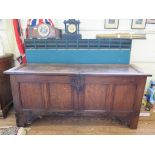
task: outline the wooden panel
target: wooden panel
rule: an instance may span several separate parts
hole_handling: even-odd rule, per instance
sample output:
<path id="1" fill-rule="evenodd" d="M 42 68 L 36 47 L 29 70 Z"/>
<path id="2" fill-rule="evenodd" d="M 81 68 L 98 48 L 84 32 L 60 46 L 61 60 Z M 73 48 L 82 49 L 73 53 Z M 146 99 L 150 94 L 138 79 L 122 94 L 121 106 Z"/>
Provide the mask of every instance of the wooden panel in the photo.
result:
<path id="1" fill-rule="evenodd" d="M 70 84 L 64 83 L 65 84 L 61 83 L 60 84 L 58 83 L 52 83 L 49 85 L 50 91 L 50 99 L 49 108 L 52 110 L 71 110 L 73 109 L 72 92 Z"/>
<path id="2" fill-rule="evenodd" d="M 84 109 L 86 110 L 102 110 L 106 109 L 106 103 L 107 91 L 108 85 L 96 84 L 90 84 L 88 85 L 85 86 L 85 90 Z"/>
<path id="3" fill-rule="evenodd" d="M 47 76 L 40 75 L 30 74 L 32 75 L 28 75 L 24 74 L 26 75 L 18 75 L 16 76 L 16 80 L 22 82 L 31 82 L 29 83 L 34 82 L 45 83 L 49 82 L 56 83 L 69 83 L 71 81 L 70 76 L 58 76 L 52 75 L 54 76 L 45 75 Z"/>
<path id="4" fill-rule="evenodd" d="M 123 77 L 126 76 L 137 76 L 144 75 L 142 76 L 147 76 L 150 74 L 146 74 L 141 71 L 134 66 L 130 65 L 111 64 L 70 64 L 28 64 L 24 65 L 21 65 L 23 66 L 13 68 L 5 72 L 7 74 L 19 74 L 36 75 L 58 75 L 56 76 L 65 75 L 86 75 L 99 76 L 99 77 L 103 75 L 104 76 L 112 76 L 110 77 L 117 76 Z"/>
<path id="5" fill-rule="evenodd" d="M 135 101 L 136 89 L 136 85 L 132 85 L 132 84 L 130 85 L 116 85 L 115 88 L 114 92 L 113 105 L 112 110 L 115 111 L 126 111 L 130 112 L 133 111 L 133 106 Z"/>
<path id="6" fill-rule="evenodd" d="M 1 101 L 0 103 L 1 105 L 2 110 L 6 105 L 7 104 L 12 100 L 12 96 L 11 91 L 9 78 L 10 77 L 6 76 L 0 79 L 0 86 L 1 92 L 0 90 Z"/>
<path id="7" fill-rule="evenodd" d="M 98 84 L 124 84 L 131 83 L 135 83 L 135 82 L 137 78 L 136 76 L 130 76 L 132 77 L 124 76 L 125 77 L 121 76 L 114 76 L 116 77 L 112 76 L 87 76 L 86 75 L 85 80 L 87 84 L 91 84 L 93 81 L 94 85 L 95 83 Z"/>
<path id="8" fill-rule="evenodd" d="M 0 68 L 0 74 L 3 74 L 3 70 L 4 71 L 8 69 L 10 69 L 10 67 L 14 66 L 12 64 L 14 63 L 12 62 L 13 60 L 6 59 L 5 61 L 1 61 Z"/>
<path id="9" fill-rule="evenodd" d="M 20 83 L 20 89 L 21 103 L 23 107 L 23 108 L 28 109 L 38 109 L 43 108 L 43 102 L 42 93 L 41 84 L 37 83 Z"/>
<path id="10" fill-rule="evenodd" d="M 5 54 L 7 55 L 0 56 L 0 112 L 2 109 L 2 116 L 5 117 L 7 116 L 7 113 L 12 104 L 12 97 L 10 84 L 10 80 L 9 76 L 3 74 L 3 70 L 4 71 L 12 67 L 13 67 L 13 55 L 11 54 Z"/>

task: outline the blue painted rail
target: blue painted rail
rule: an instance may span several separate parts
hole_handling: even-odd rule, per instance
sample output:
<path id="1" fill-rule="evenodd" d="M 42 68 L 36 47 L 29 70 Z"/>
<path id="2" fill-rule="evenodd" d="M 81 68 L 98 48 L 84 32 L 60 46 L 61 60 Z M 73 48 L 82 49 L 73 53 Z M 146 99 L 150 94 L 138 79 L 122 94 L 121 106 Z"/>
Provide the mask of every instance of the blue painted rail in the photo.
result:
<path id="1" fill-rule="evenodd" d="M 26 39 L 25 41 L 25 45 L 27 61 L 29 63 L 68 63 L 73 64 L 71 63 L 90 64 L 129 64 L 130 62 L 130 56 L 132 40 L 130 39 L 88 39 L 70 40 L 66 40 L 44 39 Z"/>

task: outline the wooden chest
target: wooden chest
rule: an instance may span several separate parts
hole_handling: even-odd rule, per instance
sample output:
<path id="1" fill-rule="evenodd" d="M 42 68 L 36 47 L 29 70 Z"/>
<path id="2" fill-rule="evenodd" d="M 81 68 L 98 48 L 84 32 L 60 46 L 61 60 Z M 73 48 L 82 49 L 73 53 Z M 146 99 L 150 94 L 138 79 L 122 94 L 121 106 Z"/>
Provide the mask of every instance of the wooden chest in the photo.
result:
<path id="1" fill-rule="evenodd" d="M 146 81 L 148 74 L 145 74 L 138 69 L 132 65 L 99 65 L 93 64 L 89 65 L 75 64 L 70 65 L 50 64 L 27 64 L 9 70 L 4 73 L 11 75 L 11 79 L 12 91 L 16 114 L 17 124 L 19 126 L 25 126 L 31 123 L 35 118 L 47 115 L 59 114 L 77 116 L 98 116 L 102 117 L 106 116 L 120 119 L 125 122 L 133 129 L 137 128 L 138 121 L 143 94 Z"/>
<path id="2" fill-rule="evenodd" d="M 10 80 L 8 75 L 4 75 L 3 72 L 4 71 L 9 68 L 13 67 L 13 56 L 12 54 L 8 54 L 6 55 L 0 56 L 0 117 L 4 117 L 5 118 L 10 107 L 12 103 L 12 98 L 11 91 Z"/>

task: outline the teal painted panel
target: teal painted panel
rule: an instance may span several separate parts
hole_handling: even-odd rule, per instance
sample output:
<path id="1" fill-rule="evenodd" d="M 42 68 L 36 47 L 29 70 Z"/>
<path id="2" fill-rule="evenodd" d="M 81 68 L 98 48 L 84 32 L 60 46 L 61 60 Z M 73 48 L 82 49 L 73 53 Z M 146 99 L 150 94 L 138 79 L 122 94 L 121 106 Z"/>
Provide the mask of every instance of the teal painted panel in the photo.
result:
<path id="1" fill-rule="evenodd" d="M 26 54 L 27 62 L 30 63 L 63 63 L 74 64 L 72 63 L 81 64 L 129 64 L 130 60 L 130 49 L 120 49 L 122 50 L 117 49 L 113 49 L 107 50 L 109 49 L 101 50 L 96 50 L 98 49 L 90 50 L 64 50 L 46 49 L 26 49 Z"/>

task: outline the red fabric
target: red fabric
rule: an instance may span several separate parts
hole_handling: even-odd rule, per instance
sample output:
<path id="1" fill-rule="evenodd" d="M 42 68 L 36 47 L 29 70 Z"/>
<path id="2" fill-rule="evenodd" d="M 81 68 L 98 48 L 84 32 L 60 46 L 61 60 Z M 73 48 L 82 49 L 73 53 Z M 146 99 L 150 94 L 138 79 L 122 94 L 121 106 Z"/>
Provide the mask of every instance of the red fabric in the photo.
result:
<path id="1" fill-rule="evenodd" d="M 39 19 L 39 25 L 42 24 L 43 24 L 43 19 Z"/>
<path id="2" fill-rule="evenodd" d="M 22 65 L 24 63 L 26 63 L 25 53 L 24 44 L 22 38 L 23 40 L 23 33 L 21 27 L 21 25 L 19 19 L 13 19 L 13 24 L 15 35 L 16 40 L 17 44 L 20 54 L 22 57 L 22 63 L 21 61 Z"/>
<path id="3" fill-rule="evenodd" d="M 52 25 L 54 28 L 54 24 L 52 20 L 50 18 L 49 20 L 52 24 Z"/>
<path id="4" fill-rule="evenodd" d="M 31 19 L 28 19 L 27 23 L 26 32 L 26 38 L 28 38 L 28 26 L 30 25 Z"/>
<path id="5" fill-rule="evenodd" d="M 26 61 L 26 57 L 25 54 L 22 58 L 22 63 L 24 63 L 25 65 Z"/>

